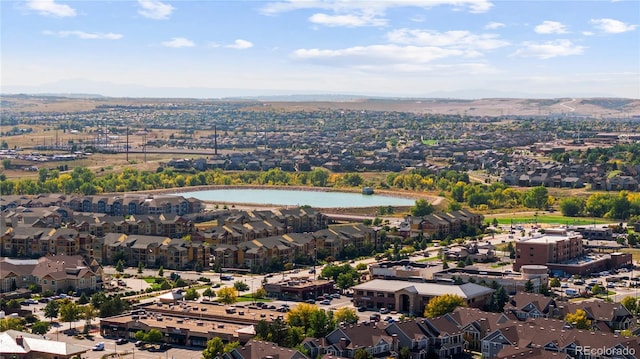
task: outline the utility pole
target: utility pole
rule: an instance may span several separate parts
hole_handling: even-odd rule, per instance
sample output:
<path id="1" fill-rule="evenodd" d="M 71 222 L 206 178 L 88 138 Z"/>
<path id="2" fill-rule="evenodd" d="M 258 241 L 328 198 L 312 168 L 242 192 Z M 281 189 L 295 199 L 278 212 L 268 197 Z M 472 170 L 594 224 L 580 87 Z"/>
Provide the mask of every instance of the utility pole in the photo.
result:
<path id="1" fill-rule="evenodd" d="M 129 162 L 129 127 L 127 127 L 126 130 L 126 161 Z"/>

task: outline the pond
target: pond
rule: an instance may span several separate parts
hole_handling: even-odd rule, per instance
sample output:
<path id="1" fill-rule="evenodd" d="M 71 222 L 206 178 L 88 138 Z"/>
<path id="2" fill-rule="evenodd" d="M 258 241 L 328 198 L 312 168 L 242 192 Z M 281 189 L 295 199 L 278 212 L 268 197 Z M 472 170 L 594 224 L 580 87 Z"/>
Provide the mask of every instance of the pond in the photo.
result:
<path id="1" fill-rule="evenodd" d="M 219 189 L 177 193 L 176 195 L 180 195 L 186 198 L 192 197 L 201 200 L 214 202 L 222 204 L 243 203 L 266 205 L 289 206 L 298 206 L 307 205 L 316 208 L 343 208 L 366 207 L 395 206 L 411 206 L 415 204 L 415 200 L 413 199 L 376 194 L 372 195 L 365 195 L 358 193 L 316 191 L 311 190 L 263 189 L 235 189 Z"/>

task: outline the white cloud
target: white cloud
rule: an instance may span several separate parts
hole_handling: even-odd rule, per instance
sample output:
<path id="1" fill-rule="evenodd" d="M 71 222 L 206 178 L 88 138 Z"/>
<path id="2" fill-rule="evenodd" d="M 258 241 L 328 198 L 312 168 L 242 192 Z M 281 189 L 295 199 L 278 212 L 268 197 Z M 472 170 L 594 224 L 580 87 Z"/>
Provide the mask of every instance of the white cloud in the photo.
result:
<path id="1" fill-rule="evenodd" d="M 56 0 L 30 0 L 25 4 L 29 9 L 37 11 L 39 14 L 47 16 L 64 17 L 71 17 L 76 16 L 76 10 L 69 6 L 64 4 L 59 4 L 54 1 Z"/>
<path id="2" fill-rule="evenodd" d="M 196 44 L 192 41 L 188 39 L 180 37 L 175 37 L 171 39 L 172 40 L 162 42 L 161 44 L 166 47 L 177 48 L 190 47 L 194 47 Z"/>
<path id="3" fill-rule="evenodd" d="M 562 39 L 558 40 L 550 41 L 542 43 L 527 42 L 523 43 L 523 47 L 519 49 L 513 54 L 514 56 L 529 57 L 536 57 L 542 59 L 548 59 L 560 56 L 581 55 L 586 47 L 573 44 L 570 40 Z"/>
<path id="4" fill-rule="evenodd" d="M 502 28 L 506 26 L 504 23 L 496 22 L 491 22 L 486 25 L 485 25 L 484 29 L 489 30 L 494 30 L 500 28 Z"/>
<path id="5" fill-rule="evenodd" d="M 336 17 L 349 16 L 362 17 L 363 15 L 376 15 L 372 18 L 386 26 L 387 21 L 383 17 L 387 10 L 391 8 L 399 8 L 414 7 L 426 9 L 438 6 L 450 6 L 457 10 L 465 10 L 472 13 L 483 13 L 488 11 L 493 5 L 489 0 L 389 0 L 367 1 L 322 0 L 285 0 L 287 1 L 272 2 L 267 4 L 261 8 L 261 12 L 266 15 L 274 15 L 285 12 L 307 9 L 318 9 L 333 12 Z M 353 21 L 347 21 L 344 17 L 343 19 L 335 19 L 329 23 L 332 26 L 340 26 L 340 20 L 350 26 L 356 26 Z M 378 26 L 368 22 L 363 22 L 366 24 L 358 26 Z"/>
<path id="6" fill-rule="evenodd" d="M 458 57 L 470 54 L 460 49 L 448 49 L 436 47 L 402 46 L 392 44 L 384 45 L 357 46 L 348 48 L 333 50 L 311 49 L 299 49 L 293 52 L 293 56 L 295 59 L 326 63 L 329 64 L 344 64 L 350 66 L 375 66 L 391 64 L 425 64 L 435 60 L 454 56 Z"/>
<path id="7" fill-rule="evenodd" d="M 250 48 L 254 46 L 253 43 L 250 42 L 246 40 L 241 39 L 237 39 L 233 44 L 225 46 L 228 48 L 238 49 L 241 50 Z"/>
<path id="8" fill-rule="evenodd" d="M 498 35 L 492 34 L 474 34 L 468 31 L 453 31 L 441 32 L 425 30 L 399 29 L 388 32 L 387 37 L 391 42 L 396 43 L 410 45 L 449 47 L 456 48 L 489 50 L 510 45 L 507 41 L 501 40 Z"/>
<path id="9" fill-rule="evenodd" d="M 172 5 L 168 4 L 155 0 L 137 0 L 141 8 L 138 12 L 142 16 L 153 19 L 160 20 L 168 19 L 169 17 L 175 9 Z"/>
<path id="10" fill-rule="evenodd" d="M 582 34 L 584 36 L 593 36 L 594 34 L 593 32 L 589 31 L 583 31 Z"/>
<path id="11" fill-rule="evenodd" d="M 80 39 L 96 39 L 117 40 L 122 38 L 123 36 L 122 34 L 110 33 L 92 33 L 81 31 L 76 30 L 70 31 L 59 31 L 55 32 L 47 30 L 48 31 L 43 31 L 43 34 L 51 36 L 56 36 L 64 38 L 69 37 L 76 37 Z"/>
<path id="12" fill-rule="evenodd" d="M 635 30 L 639 25 L 635 25 L 627 24 L 621 21 L 613 19 L 605 18 L 599 19 L 593 19 L 589 22 L 597 28 L 607 33 L 622 33 Z"/>
<path id="13" fill-rule="evenodd" d="M 560 22 L 552 21 L 545 21 L 541 24 L 536 26 L 534 29 L 535 32 L 541 34 L 563 34 L 568 32 L 566 26 Z"/>
<path id="14" fill-rule="evenodd" d="M 348 14 L 342 15 L 330 15 L 322 13 L 317 13 L 309 17 L 309 21 L 316 24 L 333 27 L 351 27 L 374 26 L 378 27 L 382 26 L 386 26 L 388 21 L 386 19 L 377 17 L 373 14 L 367 15 Z"/>

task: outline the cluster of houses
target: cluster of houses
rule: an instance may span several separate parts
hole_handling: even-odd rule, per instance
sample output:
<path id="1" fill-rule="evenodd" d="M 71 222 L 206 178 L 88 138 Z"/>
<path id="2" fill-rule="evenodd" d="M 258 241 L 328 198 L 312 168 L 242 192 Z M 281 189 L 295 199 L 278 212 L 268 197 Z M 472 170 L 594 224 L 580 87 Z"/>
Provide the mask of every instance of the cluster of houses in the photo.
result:
<path id="1" fill-rule="evenodd" d="M 94 260 L 89 262 L 81 256 L 58 255 L 31 259 L 21 259 L 0 257 L 0 293 L 12 292 L 20 288 L 27 288 L 34 285 L 40 287 L 42 291 L 61 292 L 75 291 L 82 292 L 94 292 L 102 288 L 103 278 L 103 272 L 101 266 Z"/>
<path id="2" fill-rule="evenodd" d="M 633 351 L 640 354 L 640 343 L 637 336 L 625 337 L 620 334 L 621 330 L 638 331 L 633 315 L 621 304 L 601 301 L 589 302 L 564 302 L 560 306 L 551 298 L 537 294 L 517 293 L 506 305 L 502 313 L 491 313 L 470 307 L 459 307 L 452 313 L 436 318 L 419 318 L 390 323 L 355 324 L 340 327 L 321 339 L 308 339 L 303 342 L 303 346 L 312 358 L 318 355 L 329 355 L 337 357 L 354 358 L 356 350 L 363 349 L 375 357 L 386 356 L 397 356 L 403 348 L 408 348 L 410 358 L 426 358 L 433 352 L 443 359 L 466 351 L 480 352 L 483 358 L 554 358 L 633 357 Z M 590 322 L 590 328 L 583 330 L 564 320 L 567 314 L 574 313 L 579 309 L 584 310 Z M 605 355 L 589 357 L 589 348 L 596 348 L 615 353 L 626 348 L 626 353 L 632 352 L 632 356 Z"/>
<path id="3" fill-rule="evenodd" d="M 226 341 L 239 341 L 243 344 L 233 351 L 225 354 L 224 358 L 266 358 L 268 353 L 279 358 L 360 358 L 362 351 L 375 358 L 389 357 L 418 359 L 431 358 L 447 358 L 470 352 L 480 353 L 483 358 L 532 358 L 537 359 L 558 358 L 636 358 L 636 353 L 640 353 L 640 343 L 637 336 L 626 337 L 620 332 L 626 330 L 635 333 L 640 330 L 632 314 L 621 304 L 602 301 L 557 302 L 552 298 L 537 294 L 520 292 L 510 298 L 501 313 L 482 312 L 480 302 L 457 308 L 452 312 L 435 318 L 409 317 L 394 321 L 361 321 L 352 324 L 341 323 L 324 337 L 304 339 L 301 344 L 302 352 L 271 343 L 254 340 L 255 330 L 253 326 L 262 320 L 269 322 L 285 317 L 279 312 L 253 306 L 238 305 L 226 307 L 207 302 L 170 302 L 145 305 L 133 313 L 101 320 L 101 333 L 106 336 L 133 337 L 138 330 L 157 329 L 166 334 L 164 340 L 173 344 L 204 347 L 207 339 L 216 336 Z M 584 311 L 588 321 L 585 326 L 566 320 L 567 315 L 576 313 L 579 309 Z M 591 347 L 609 353 L 624 353 L 624 355 L 592 355 Z M 482 287 L 485 291 L 492 292 L 490 288 Z M 456 286 L 448 285 L 454 291 Z M 422 293 L 429 296 L 438 294 Z"/>
<path id="4" fill-rule="evenodd" d="M 640 166 L 623 166 L 613 176 L 606 164 L 572 163 L 561 163 L 548 161 L 544 162 L 532 157 L 514 154 L 508 156 L 492 150 L 466 153 L 463 157 L 468 169 L 479 169 L 486 170 L 489 175 L 498 177 L 500 181 L 512 186 L 527 187 L 540 186 L 562 188 L 582 188 L 588 186 L 592 189 L 597 190 L 617 191 L 622 190 L 635 191 L 639 190 L 640 176 Z"/>
<path id="5" fill-rule="evenodd" d="M 181 208 L 189 212 L 195 209 L 196 202 L 177 196 L 123 196 L 97 196 L 80 197 L 60 195 L 41 196 L 10 196 L 2 198 L 3 215 L 0 221 L 0 256 L 36 258 L 49 255 L 79 255 L 103 265 L 115 264 L 122 259 L 129 266 L 164 267 L 174 269 L 209 268 L 215 266 L 263 270 L 273 264 L 294 263 L 297 258 L 320 252 L 323 256 L 344 257 L 345 249 L 370 252 L 383 247 L 380 228 L 361 224 L 329 225 L 328 217 L 315 209 L 302 207 L 247 211 L 229 209 L 213 212 L 206 217 L 215 223 L 202 228 L 195 227 L 202 213 L 180 215 Z M 425 234 L 437 233 L 456 234 L 463 226 L 480 226 L 482 217 L 466 210 L 452 212 L 412 219 L 412 223 L 420 223 L 418 230 Z M 147 206 L 144 214 L 113 215 L 113 204 L 123 199 L 132 199 L 131 203 L 156 203 L 153 207 Z M 87 213 L 78 209 L 108 211 Z M 439 227 L 428 226 L 435 218 Z M 85 207 L 81 203 L 92 203 Z M 130 204 L 120 208 L 131 208 Z"/>
<path id="6" fill-rule="evenodd" d="M 410 237 L 418 236 L 422 236 L 426 238 L 438 239 L 442 239 L 450 235 L 457 235 L 467 228 L 474 227 L 479 228 L 483 223 L 483 216 L 465 209 L 444 213 L 435 213 L 423 216 L 407 216 L 404 221 L 399 227 L 399 231 L 402 235 Z"/>

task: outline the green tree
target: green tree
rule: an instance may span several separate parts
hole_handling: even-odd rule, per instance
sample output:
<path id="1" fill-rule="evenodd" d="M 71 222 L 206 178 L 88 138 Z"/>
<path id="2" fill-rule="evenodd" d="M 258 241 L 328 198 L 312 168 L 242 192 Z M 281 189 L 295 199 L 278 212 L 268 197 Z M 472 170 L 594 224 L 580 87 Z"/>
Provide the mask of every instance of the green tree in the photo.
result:
<path id="1" fill-rule="evenodd" d="M 85 305 L 80 307 L 80 312 L 79 317 L 80 317 L 85 320 L 85 327 L 84 329 L 85 333 L 88 333 L 91 326 L 92 320 L 96 318 L 98 313 L 98 312 L 90 303 L 89 305 Z"/>
<path id="2" fill-rule="evenodd" d="M 557 278 L 552 278 L 550 281 L 550 287 L 556 288 L 561 286 L 561 283 L 559 279 Z"/>
<path id="3" fill-rule="evenodd" d="M 49 331 L 50 327 L 50 323 L 42 321 L 38 321 L 34 323 L 33 323 L 31 327 L 31 332 L 35 334 L 43 335 L 47 333 Z"/>
<path id="4" fill-rule="evenodd" d="M 0 320 L 0 332 L 5 332 L 3 331 L 11 330 L 22 331 L 24 328 L 24 318 L 6 317 L 1 319 Z"/>
<path id="5" fill-rule="evenodd" d="M 336 310 L 333 315 L 334 318 L 337 323 L 345 323 L 349 324 L 351 323 L 355 323 L 358 321 L 358 317 L 356 312 L 355 309 L 347 307 L 341 307 Z"/>
<path id="6" fill-rule="evenodd" d="M 373 359 L 373 356 L 367 351 L 364 349 L 360 348 L 355 350 L 353 359 Z"/>
<path id="7" fill-rule="evenodd" d="M 314 168 L 309 174 L 309 180 L 311 181 L 311 185 L 315 187 L 326 187 L 329 176 L 329 172 L 325 170 L 318 168 Z"/>
<path id="8" fill-rule="evenodd" d="M 638 310 L 638 300 L 636 297 L 630 296 L 626 296 L 621 300 L 621 304 L 631 313 L 633 314 L 637 314 Z"/>
<path id="9" fill-rule="evenodd" d="M 525 283 L 524 287 L 524 291 L 528 293 L 532 293 L 534 289 L 533 281 L 529 280 Z"/>
<path id="10" fill-rule="evenodd" d="M 51 300 L 53 301 L 48 302 L 44 308 L 43 310 L 45 318 L 49 318 L 51 322 L 51 320 L 58 317 L 59 313 L 60 306 L 60 302 L 56 300 Z"/>
<path id="11" fill-rule="evenodd" d="M 431 298 L 427 304 L 424 313 L 425 317 L 431 318 L 443 315 L 447 313 L 451 313 L 456 308 L 460 306 L 467 306 L 463 298 L 457 295 L 453 294 L 444 294 L 444 295 Z"/>
<path id="12" fill-rule="evenodd" d="M 116 265 L 115 268 L 115 270 L 119 273 L 123 273 L 124 271 L 124 264 L 123 260 L 119 260 Z"/>
<path id="13" fill-rule="evenodd" d="M 188 300 L 196 300 L 200 297 L 200 293 L 194 288 L 188 288 L 184 296 L 185 299 Z"/>
<path id="14" fill-rule="evenodd" d="M 260 287 L 255 291 L 254 296 L 255 299 L 261 299 L 266 297 L 267 293 L 266 289 L 264 287 Z"/>
<path id="15" fill-rule="evenodd" d="M 565 317 L 565 321 L 573 325 L 578 329 L 591 329 L 591 321 L 588 319 L 585 311 L 581 309 L 577 309 L 575 313 L 568 313 Z"/>
<path id="16" fill-rule="evenodd" d="M 143 261 L 139 261 L 138 263 L 138 267 L 137 272 L 138 274 L 142 274 L 143 272 L 144 266 L 142 262 Z"/>
<path id="17" fill-rule="evenodd" d="M 560 200 L 559 205 L 561 212 L 564 216 L 571 217 L 575 217 L 580 215 L 584 209 L 585 203 L 583 199 L 575 197 L 567 197 Z"/>
<path id="18" fill-rule="evenodd" d="M 213 290 L 209 287 L 205 289 L 202 294 L 204 294 L 202 295 L 209 298 L 209 299 L 213 296 L 215 296 L 215 294 Z"/>
<path id="19" fill-rule="evenodd" d="M 163 277 L 164 273 L 164 269 L 162 265 L 161 264 L 158 270 L 158 275 L 159 277 Z"/>
<path id="20" fill-rule="evenodd" d="M 90 302 L 90 298 L 87 296 L 85 292 L 83 292 L 78 300 L 78 304 L 83 305 L 84 305 Z"/>
<path id="21" fill-rule="evenodd" d="M 355 285 L 355 280 L 352 273 L 341 273 L 338 277 L 337 279 L 336 286 L 342 290 L 345 290 Z"/>
<path id="22" fill-rule="evenodd" d="M 544 209 L 548 206 L 549 202 L 549 197 L 547 188 L 543 186 L 537 186 L 526 192 L 523 197 L 523 204 L 527 207 L 531 208 Z"/>
<path id="23" fill-rule="evenodd" d="M 202 359 L 215 359 L 219 357 L 224 351 L 224 343 L 220 337 L 215 337 L 211 339 L 206 342 L 206 348 L 202 352 Z"/>
<path id="24" fill-rule="evenodd" d="M 158 343 L 162 341 L 163 339 L 163 333 L 159 330 L 154 328 L 154 329 L 149 330 L 147 334 L 145 336 L 145 341 L 147 341 L 151 343 Z"/>
<path id="25" fill-rule="evenodd" d="M 81 310 L 79 305 L 74 302 L 70 301 L 66 301 L 61 304 L 59 311 L 61 321 L 65 322 L 69 322 L 69 327 L 71 330 L 71 324 L 79 318 L 81 314 Z"/>
<path id="26" fill-rule="evenodd" d="M 237 291 L 242 292 L 240 291 L 245 291 L 249 290 L 249 286 L 246 282 L 240 281 L 235 281 L 234 283 L 234 287 Z"/>
<path id="27" fill-rule="evenodd" d="M 135 334 L 135 339 L 139 341 L 144 341 L 146 337 L 146 332 L 142 331 L 143 330 L 138 330 Z"/>
<path id="28" fill-rule="evenodd" d="M 236 289 L 232 287 L 226 287 L 219 289 L 216 294 L 219 298 L 220 302 L 224 303 L 225 304 L 232 304 L 236 302 L 237 301 L 238 293 Z"/>
<path id="29" fill-rule="evenodd" d="M 423 199 L 419 199 L 415 201 L 415 205 L 411 207 L 410 208 L 410 212 L 412 216 L 420 217 L 433 213 L 434 209 L 433 205 L 430 204 L 427 200 Z"/>

